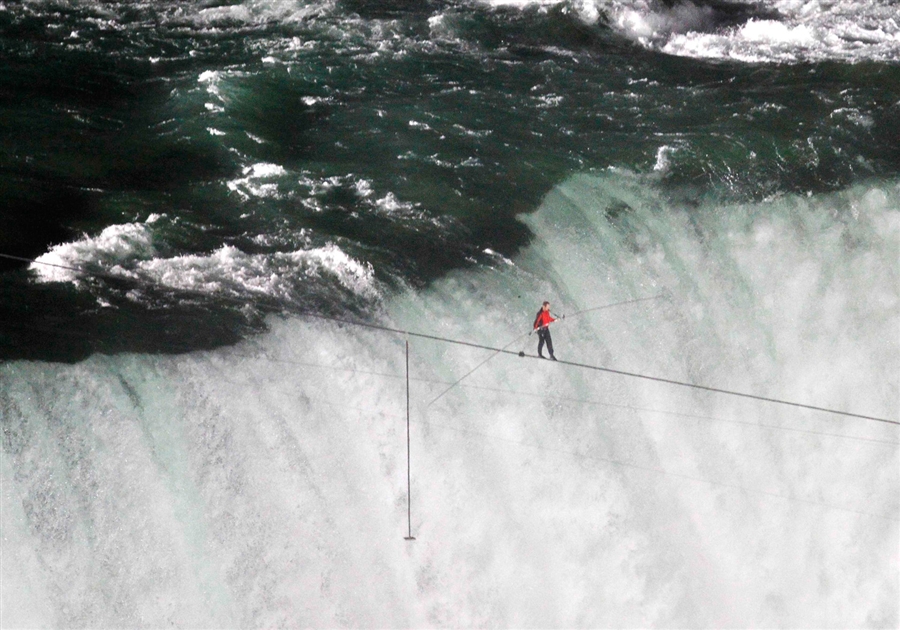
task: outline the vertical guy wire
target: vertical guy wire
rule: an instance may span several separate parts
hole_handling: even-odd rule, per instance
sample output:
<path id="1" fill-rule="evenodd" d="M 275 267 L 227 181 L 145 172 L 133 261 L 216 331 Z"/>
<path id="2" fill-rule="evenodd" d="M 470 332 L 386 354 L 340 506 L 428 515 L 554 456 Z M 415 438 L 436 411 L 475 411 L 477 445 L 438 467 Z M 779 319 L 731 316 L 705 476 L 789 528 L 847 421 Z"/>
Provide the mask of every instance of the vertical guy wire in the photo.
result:
<path id="1" fill-rule="evenodd" d="M 407 338 L 405 343 L 406 355 L 406 409 L 407 431 L 407 485 L 408 507 L 408 535 L 404 540 L 415 540 L 411 533 L 411 484 L 410 461 L 410 407 L 409 352 L 409 342 Z"/>

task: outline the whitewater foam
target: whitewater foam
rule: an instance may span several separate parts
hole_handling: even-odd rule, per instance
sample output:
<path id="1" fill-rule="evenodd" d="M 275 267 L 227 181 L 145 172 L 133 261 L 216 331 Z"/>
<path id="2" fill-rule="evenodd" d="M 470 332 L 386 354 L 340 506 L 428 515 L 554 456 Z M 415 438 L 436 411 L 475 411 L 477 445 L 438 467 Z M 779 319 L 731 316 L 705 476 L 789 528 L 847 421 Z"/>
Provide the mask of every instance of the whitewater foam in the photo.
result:
<path id="1" fill-rule="evenodd" d="M 658 45 L 660 50 L 672 54 L 708 58 L 723 58 L 754 62 L 774 61 L 779 62 L 816 61 L 831 59 L 854 62 L 865 61 L 895 61 L 900 59 L 900 22 L 897 18 L 896 7 L 889 3 L 822 2 L 813 1 L 800 4 L 788 1 L 774 1 L 767 7 L 780 17 L 776 19 L 750 19 L 740 26 L 710 31 L 683 26 L 672 32 Z M 865 28 L 864 23 L 878 24 L 877 28 Z"/>
<path id="2" fill-rule="evenodd" d="M 655 0 L 549 0 L 542 2 L 511 0 L 482 0 L 493 6 L 511 6 L 523 8 L 565 4 L 584 22 L 592 25 L 602 21 L 626 37 L 646 47 L 675 55 L 700 58 L 729 59 L 751 62 L 781 62 L 818 61 L 832 59 L 851 62 L 900 60 L 900 24 L 896 4 L 888 0 L 860 3 L 849 0 L 811 0 L 800 2 L 793 0 L 767 0 L 750 3 L 733 3 L 733 8 L 746 10 L 749 17 L 737 25 L 731 23 L 733 18 L 718 14 L 723 8 L 689 1 L 666 3 Z"/>
<path id="3" fill-rule="evenodd" d="M 196 25 L 207 27 L 222 25 L 226 26 L 234 22 L 254 24 L 262 24 L 273 21 L 289 22 L 302 22 L 319 17 L 328 15 L 333 12 L 335 4 L 332 0 L 300 2 L 293 0 L 245 0 L 241 3 L 202 8 L 194 14 L 189 14 Z"/>
<path id="4" fill-rule="evenodd" d="M 326 292 L 333 283 L 363 299 L 378 299 L 380 288 L 371 264 L 358 262 L 333 243 L 285 253 L 248 254 L 233 246 L 225 245 L 210 254 L 197 254 L 168 257 L 159 257 L 152 225 L 164 217 L 152 214 L 145 222 L 108 226 L 96 237 L 86 236 L 80 240 L 55 246 L 45 254 L 37 258 L 30 268 L 39 282 L 71 282 L 77 284 L 93 272 L 133 279 L 145 284 L 232 297 L 260 295 L 291 301 L 301 298 L 312 288 L 316 292 Z M 280 166 L 266 164 L 255 166 L 257 174 L 262 177 L 280 174 Z M 271 237 L 261 236 L 256 242 L 271 242 Z M 301 230 L 297 238 L 310 242 Z M 132 292 L 128 295 L 133 299 L 141 299 L 139 294 Z"/>
<path id="5" fill-rule="evenodd" d="M 332 243 L 324 247 L 286 253 L 264 254 L 247 254 L 232 246 L 224 246 L 209 255 L 192 255 L 142 261 L 128 269 L 118 267 L 113 269 L 116 273 L 156 285 L 217 295 L 239 296 L 260 295 L 291 301 L 301 294 L 299 285 L 320 280 L 334 279 L 343 287 L 364 298 L 374 299 L 379 294 L 372 266 L 358 262 Z"/>
<path id="6" fill-rule="evenodd" d="M 231 180 L 226 183 L 227 188 L 236 193 L 246 200 L 252 197 L 263 198 L 278 198 L 282 196 L 279 190 L 278 181 L 288 173 L 281 165 L 269 163 L 258 163 L 247 166 L 242 169 L 242 177 Z"/>
<path id="7" fill-rule="evenodd" d="M 123 260 L 153 256 L 156 252 L 153 242 L 153 234 L 150 226 L 159 219 L 159 215 L 151 215 L 146 222 L 107 226 L 99 235 L 92 237 L 86 235 L 80 240 L 54 246 L 46 253 L 36 258 L 29 268 L 41 282 L 78 282 L 80 274 L 77 270 L 86 265 L 98 265 L 102 267 L 109 267 Z"/>

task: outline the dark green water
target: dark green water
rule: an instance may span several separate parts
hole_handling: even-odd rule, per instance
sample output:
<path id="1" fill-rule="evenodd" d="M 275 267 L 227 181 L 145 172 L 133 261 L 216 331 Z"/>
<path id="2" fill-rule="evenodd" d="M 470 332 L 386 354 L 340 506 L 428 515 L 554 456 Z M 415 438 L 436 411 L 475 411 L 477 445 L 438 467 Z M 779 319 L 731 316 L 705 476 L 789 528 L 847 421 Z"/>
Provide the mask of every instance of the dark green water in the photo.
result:
<path id="1" fill-rule="evenodd" d="M 145 350 L 173 352 L 228 343 L 262 327 L 262 313 L 309 309 L 332 313 L 372 314 L 384 296 L 403 286 L 422 287 L 453 269 L 494 262 L 493 252 L 512 257 L 532 236 L 519 217 L 534 210 L 550 189 L 574 173 L 615 170 L 656 175 L 652 183 L 677 204 L 764 199 L 782 194 L 837 191 L 863 180 L 895 177 L 900 169 L 900 66 L 881 45 L 874 53 L 858 42 L 853 56 L 817 41 L 789 56 L 750 39 L 762 62 L 667 54 L 660 39 L 647 42 L 617 27 L 616 11 L 655 8 L 648 18 L 681 15 L 663 5 L 608 4 L 592 20 L 578 3 L 504 7 L 481 2 L 370 2 L 351 0 L 320 3 L 6 3 L 0 10 L 0 119 L 2 142 L 0 153 L 0 253 L 32 259 L 56 251 L 47 261 L 84 270 L 84 276 L 45 266 L 44 273 L 63 272 L 62 282 L 40 282 L 40 271 L 18 261 L 0 259 L 0 357 L 75 360 L 97 351 Z M 704 33 L 729 33 L 754 19 L 791 20 L 781 6 L 704 4 Z M 883 6 L 849 10 L 858 21 Z M 113 273 L 114 279 L 91 278 L 91 273 Z"/>

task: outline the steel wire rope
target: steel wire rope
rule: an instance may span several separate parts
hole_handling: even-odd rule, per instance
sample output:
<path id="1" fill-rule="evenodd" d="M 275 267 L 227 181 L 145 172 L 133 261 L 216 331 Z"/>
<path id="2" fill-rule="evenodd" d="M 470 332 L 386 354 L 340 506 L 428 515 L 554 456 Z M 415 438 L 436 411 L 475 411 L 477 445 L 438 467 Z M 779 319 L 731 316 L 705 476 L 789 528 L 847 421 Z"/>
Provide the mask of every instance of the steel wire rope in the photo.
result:
<path id="1" fill-rule="evenodd" d="M 412 423 L 482 436 L 491 439 L 503 441 L 524 447 L 567 455 L 576 458 L 598 461 L 617 466 L 636 469 L 731 489 L 825 508 L 894 521 L 899 520 L 892 517 L 824 503 L 787 495 L 782 495 L 761 490 L 755 490 L 735 484 L 715 481 L 627 462 L 527 443 L 466 428 L 458 427 L 411 419 Z M 513 390 L 470 385 L 461 385 L 463 387 L 576 402 L 625 408 L 640 411 L 690 417 L 700 419 L 708 419 L 705 417 L 667 411 L 647 409 L 601 402 L 554 396 L 548 396 Z M 357 407 L 320 398 L 304 395 L 305 402 L 352 410 L 361 414 L 393 418 L 405 418 L 405 416 L 367 408 Z M 393 378 L 405 378 L 401 375 L 369 372 L 318 364 L 309 364 L 286 360 L 280 360 L 257 356 L 235 355 L 252 359 L 364 373 Z M 733 423 L 842 438 L 878 442 L 882 441 L 859 437 L 828 434 L 768 425 L 759 425 L 713 418 L 707 418 L 713 421 Z M 412 377 L 411 380 L 435 384 L 444 384 L 448 382 Z"/>
<path id="2" fill-rule="evenodd" d="M 506 350 L 511 346 L 523 338 L 530 335 L 534 332 L 533 330 L 518 336 L 498 350 L 479 363 L 465 374 L 454 382 L 428 403 L 428 408 L 468 377 L 496 356 L 501 352 Z M 569 317 L 575 317 L 585 313 L 600 310 L 651 300 L 660 299 L 663 295 L 658 295 L 650 297 L 635 299 L 597 306 L 575 312 Z M 565 321 L 566 316 L 562 315 L 553 322 Z M 524 356 L 524 345 L 523 349 L 515 353 L 520 356 Z"/>
<path id="3" fill-rule="evenodd" d="M 555 395 L 539 394 L 514 389 L 464 384 L 457 384 L 462 388 L 517 395 L 541 399 L 625 409 L 640 412 L 674 416 L 706 421 L 741 425 L 749 427 L 807 434 L 833 438 L 884 444 L 894 446 L 900 446 L 900 442 L 840 434 L 828 433 L 775 425 L 747 422 L 661 409 L 646 408 L 601 401 Z M 260 361 L 305 367 L 316 368 L 397 379 L 403 379 L 404 375 L 317 363 L 303 362 L 287 359 L 274 358 L 269 356 L 245 354 L 231 351 L 230 356 Z M 86 332 L 65 330 L 42 326 L 35 326 L 0 320 L 0 325 L 7 325 L 22 329 L 89 338 L 95 335 Z M 449 381 L 410 376 L 409 380 L 436 385 L 452 385 Z M 188 345 L 177 345 L 185 351 L 198 351 Z"/>
<path id="4" fill-rule="evenodd" d="M 505 345 L 502 349 L 498 350 L 479 363 L 460 378 L 453 382 L 445 389 L 428 403 L 426 409 L 436 402 L 455 387 L 460 384 L 462 380 L 466 378 L 510 346 L 516 343 L 524 337 L 531 334 L 530 332 L 517 337 Z"/>
<path id="5" fill-rule="evenodd" d="M 562 360 L 550 362 L 554 365 L 565 365 L 669 384 L 679 386 L 777 404 L 785 405 L 833 414 L 885 423 L 900 426 L 900 421 L 827 408 L 740 392 L 668 379 L 610 368 Z M 520 357 L 545 361 L 536 355 L 526 354 L 485 345 L 380 325 L 302 311 L 300 315 L 404 335 L 481 349 Z"/>
<path id="6" fill-rule="evenodd" d="M 515 390 L 474 385 L 460 385 L 466 388 L 540 398 L 546 400 L 553 400 L 588 405 L 596 405 L 629 410 L 638 412 L 660 414 L 706 421 L 741 425 L 754 428 L 761 428 L 808 434 L 835 438 L 877 443 L 894 446 L 900 446 L 900 442 L 857 436 L 819 432 L 780 426 L 740 421 L 667 410 L 646 408 L 608 402 L 568 397 L 539 394 Z"/>
<path id="7" fill-rule="evenodd" d="M 821 432 L 775 425 L 748 422 L 660 409 L 654 409 L 587 399 L 537 393 L 505 388 L 466 384 L 460 384 L 459 387 L 463 388 L 531 397 L 546 400 L 553 400 L 588 405 L 596 405 L 648 413 L 660 414 L 706 421 L 741 425 L 749 427 L 800 433 L 834 438 L 876 443 L 900 447 L 900 442 L 866 437 Z M 252 360 L 257 360 L 311 368 L 325 369 L 395 379 L 403 379 L 405 375 L 366 370 L 318 363 L 313 363 L 236 353 L 230 355 Z M 409 380 L 434 385 L 451 385 L 450 381 L 411 376 Z"/>
<path id="8" fill-rule="evenodd" d="M 588 455 L 562 449 L 549 448 L 542 445 L 534 445 L 523 442 L 470 429 L 438 424 L 431 422 L 413 420 L 412 422 L 444 429 L 480 435 L 533 449 L 564 454 L 577 458 L 598 461 L 614 465 L 642 470 L 654 473 L 732 489 L 751 494 L 757 494 L 789 501 L 807 504 L 829 509 L 847 512 L 896 522 L 900 522 L 900 518 L 816 501 L 790 495 L 784 495 L 763 490 L 757 490 L 726 482 L 715 481 L 633 463 L 619 461 L 594 455 Z"/>
<path id="9" fill-rule="evenodd" d="M 896 517 L 817 501 L 810 499 L 750 488 L 733 483 L 711 480 L 644 465 L 561 449 L 548 447 L 541 444 L 533 444 L 463 427 L 458 427 L 422 420 L 410 420 L 415 424 L 476 435 L 483 437 L 537 450 L 565 455 L 578 459 L 602 462 L 610 465 L 624 467 L 709 485 L 722 487 L 750 494 L 754 494 L 808 505 L 896 522 L 900 522 L 900 518 Z M 304 396 L 305 400 L 311 403 L 315 402 L 337 408 L 346 408 L 364 415 L 376 415 L 393 418 L 402 419 L 404 415 L 361 408 L 314 397 Z"/>
<path id="10" fill-rule="evenodd" d="M 624 305 L 659 299 L 665 297 L 665 294 L 659 294 L 654 296 L 642 298 L 633 299 L 621 302 L 592 307 L 580 310 L 573 313 L 561 315 L 563 320 L 567 320 L 581 315 L 586 313 Z"/>
<path id="11" fill-rule="evenodd" d="M 706 479 L 633 463 L 561 449 L 549 448 L 540 444 L 533 444 L 463 427 L 458 427 L 421 420 L 410 420 L 415 424 L 477 435 L 485 438 L 502 441 L 527 448 L 566 455 L 579 459 L 597 461 L 611 465 L 634 469 L 739 491 L 833 510 L 846 512 L 900 523 L 900 519 L 890 516 L 789 495 L 785 495 L 747 487 L 736 484 Z M 406 417 L 399 414 L 353 406 L 321 398 L 304 395 L 304 400 L 308 403 L 317 403 L 337 408 L 348 409 L 364 415 L 376 415 L 388 418 L 402 418 Z M 421 381 L 436 383 L 425 379 L 414 379 Z M 468 387 L 483 389 L 478 386 L 463 386 Z M 403 378 L 401 375 L 388 375 Z"/>
<path id="12" fill-rule="evenodd" d="M 507 393 L 544 399 L 591 405 L 595 405 L 709 421 L 743 425 L 751 427 L 763 428 L 843 439 L 895 445 L 900 445 L 900 442 L 820 432 L 773 425 L 746 422 L 666 410 L 652 409 L 599 401 L 526 392 L 504 388 L 495 388 L 473 385 L 460 385 L 458 380 L 454 382 L 416 377 L 409 377 L 414 381 L 445 385 L 458 386 L 465 388 L 502 393 Z M 401 375 L 377 372 L 329 365 L 304 362 L 254 355 L 250 355 L 232 352 L 231 355 L 248 359 L 349 372 L 391 378 L 405 378 Z M 92 337 L 90 333 L 57 329 L 46 327 L 38 327 L 0 320 L 0 323 L 23 329 L 63 334 L 71 336 Z M 181 349 L 188 351 L 194 350 L 191 346 L 179 345 Z"/>
<path id="13" fill-rule="evenodd" d="M 900 426 L 900 421 L 839 410 L 741 392 L 622 370 L 564 360 L 551 362 L 555 365 L 563 365 L 624 376 L 709 392 L 806 409 L 832 414 L 890 424 Z M 295 314 L 313 318 L 403 335 L 492 351 L 498 354 L 502 353 L 530 359 L 541 360 L 538 356 L 491 346 L 429 334 L 411 331 L 368 322 L 363 322 L 301 310 Z M 117 281 L 129 281 L 170 291 L 193 295 L 207 299 L 218 299 L 243 305 L 254 301 L 228 296 L 220 296 L 188 289 L 180 289 L 119 276 L 113 274 L 86 272 L 78 268 L 0 253 L 0 258 L 4 258 L 67 269 L 90 276 L 113 279 Z M 283 309 L 283 305 L 272 302 L 269 306 L 277 306 Z"/>

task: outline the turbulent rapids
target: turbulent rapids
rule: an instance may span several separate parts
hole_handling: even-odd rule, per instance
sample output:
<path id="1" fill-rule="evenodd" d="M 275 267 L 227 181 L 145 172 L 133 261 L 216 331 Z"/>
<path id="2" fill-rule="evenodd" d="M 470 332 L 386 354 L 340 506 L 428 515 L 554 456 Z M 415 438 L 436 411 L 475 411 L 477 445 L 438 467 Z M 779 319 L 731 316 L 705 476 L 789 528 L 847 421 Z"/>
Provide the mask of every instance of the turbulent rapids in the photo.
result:
<path id="1" fill-rule="evenodd" d="M 900 27 L 891 2 L 847 2 L 455 1 L 405 2 L 248 0 L 241 2 L 0 2 L 2 144 L 0 259 L 1 625 L 5 627 L 897 627 L 900 617 L 900 364 Z M 571 317 L 553 325 L 554 362 L 518 357 L 537 350 L 531 322 L 543 299 Z M 886 419 L 877 422 L 627 376 L 642 375 Z M 407 490 L 406 341 L 409 345 L 410 486 Z"/>

